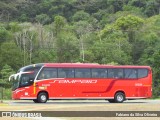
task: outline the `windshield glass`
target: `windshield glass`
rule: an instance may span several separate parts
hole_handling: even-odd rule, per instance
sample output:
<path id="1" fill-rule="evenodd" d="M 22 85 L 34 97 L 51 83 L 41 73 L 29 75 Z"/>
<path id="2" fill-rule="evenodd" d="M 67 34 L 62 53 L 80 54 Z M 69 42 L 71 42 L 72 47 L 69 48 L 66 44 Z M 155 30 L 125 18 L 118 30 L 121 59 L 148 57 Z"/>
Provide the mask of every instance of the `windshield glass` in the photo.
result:
<path id="1" fill-rule="evenodd" d="M 32 71 L 30 72 L 24 72 L 15 74 L 10 76 L 9 80 L 12 81 L 12 89 L 13 91 L 20 87 L 24 87 L 27 86 L 32 85 L 35 77 L 35 73 Z"/>
<path id="2" fill-rule="evenodd" d="M 12 83 L 12 89 L 13 91 L 17 89 L 17 88 L 29 86 L 33 84 L 35 77 L 36 76 L 38 72 L 41 68 L 43 65 L 44 64 L 34 64 L 36 65 L 31 65 L 23 67 L 19 70 L 17 74 L 14 74 L 9 77 L 9 81 L 12 81 L 13 85 Z"/>
<path id="3" fill-rule="evenodd" d="M 15 74 L 16 75 L 13 75 L 12 79 L 11 77 L 12 81 L 12 90 L 14 90 L 18 88 L 19 87 L 19 83 L 20 79 L 19 80 L 19 75 Z"/>
<path id="4" fill-rule="evenodd" d="M 33 84 L 34 78 L 35 77 L 33 72 L 31 73 L 27 73 L 21 74 L 20 79 L 20 83 L 19 87 L 23 87 L 28 86 Z"/>

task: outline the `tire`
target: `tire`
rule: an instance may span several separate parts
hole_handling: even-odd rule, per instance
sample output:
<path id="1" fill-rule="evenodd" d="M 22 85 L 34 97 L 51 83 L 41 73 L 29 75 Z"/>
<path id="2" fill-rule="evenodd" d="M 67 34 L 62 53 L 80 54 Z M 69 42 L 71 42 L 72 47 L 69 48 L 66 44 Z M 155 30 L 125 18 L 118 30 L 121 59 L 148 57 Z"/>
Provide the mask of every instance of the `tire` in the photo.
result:
<path id="1" fill-rule="evenodd" d="M 111 103 L 115 103 L 115 100 L 113 99 L 109 99 L 107 100 Z"/>
<path id="2" fill-rule="evenodd" d="M 125 100 L 125 96 L 124 93 L 120 92 L 119 92 L 115 94 L 114 101 L 117 103 L 121 103 Z"/>
<path id="3" fill-rule="evenodd" d="M 33 99 L 34 103 L 38 103 L 38 100 L 37 99 Z"/>
<path id="4" fill-rule="evenodd" d="M 43 93 L 39 93 L 37 101 L 39 102 L 37 103 L 46 103 L 47 101 L 48 96 L 47 95 L 45 92 L 41 92 Z"/>

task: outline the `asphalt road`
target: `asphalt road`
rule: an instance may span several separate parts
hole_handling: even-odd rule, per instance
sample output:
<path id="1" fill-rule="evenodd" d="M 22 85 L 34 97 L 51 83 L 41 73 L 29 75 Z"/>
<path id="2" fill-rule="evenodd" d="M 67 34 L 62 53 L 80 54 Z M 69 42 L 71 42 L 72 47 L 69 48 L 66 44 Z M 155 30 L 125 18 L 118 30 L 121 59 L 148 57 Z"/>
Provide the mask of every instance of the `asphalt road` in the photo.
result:
<path id="1" fill-rule="evenodd" d="M 160 100 L 146 100 L 140 99 L 142 100 L 132 100 L 126 101 L 123 103 L 109 103 L 108 101 L 102 100 L 52 100 L 42 104 L 43 103 L 35 103 L 31 101 L 8 101 L 4 101 L 4 103 L 2 104 L 0 104 L 0 111 L 160 111 Z M 84 120 L 95 120 L 93 119 L 99 120 L 103 119 L 120 120 L 133 120 L 136 118 L 134 117 L 113 117 L 112 119 L 107 117 L 103 118 L 105 117 L 83 117 L 83 119 Z M 54 119 L 59 120 L 81 120 L 82 118 L 76 117 L 53 117 L 55 118 L 48 117 L 50 118 L 22 118 L 25 119 L 39 120 L 43 119 L 48 120 Z M 160 120 L 160 117 L 136 117 L 137 120 Z"/>

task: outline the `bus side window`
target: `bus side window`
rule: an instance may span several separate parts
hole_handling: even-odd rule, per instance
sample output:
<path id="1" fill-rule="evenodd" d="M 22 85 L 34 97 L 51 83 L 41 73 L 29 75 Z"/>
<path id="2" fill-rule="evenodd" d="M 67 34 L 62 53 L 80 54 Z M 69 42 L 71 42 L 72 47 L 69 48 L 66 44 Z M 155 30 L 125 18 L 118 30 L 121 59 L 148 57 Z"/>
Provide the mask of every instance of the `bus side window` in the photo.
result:
<path id="1" fill-rule="evenodd" d="M 52 68 L 50 71 L 50 78 L 57 78 L 57 68 Z"/>
<path id="2" fill-rule="evenodd" d="M 108 69 L 108 78 L 114 78 L 114 69 Z"/>
<path id="3" fill-rule="evenodd" d="M 138 69 L 138 78 L 142 78 L 147 76 L 148 74 L 148 69 Z"/>
<path id="4" fill-rule="evenodd" d="M 66 73 L 64 69 L 62 68 L 58 68 L 58 78 L 66 78 Z"/>
<path id="5" fill-rule="evenodd" d="M 102 69 L 100 73 L 100 77 L 103 78 L 107 78 L 108 76 L 107 77 L 108 70 L 106 69 Z"/>
<path id="6" fill-rule="evenodd" d="M 49 75 L 49 71 L 46 70 L 42 72 L 40 76 L 40 79 L 45 79 L 50 78 Z"/>
<path id="7" fill-rule="evenodd" d="M 58 77 L 61 78 L 74 78 L 74 69 L 70 68 L 58 68 Z"/>
<path id="8" fill-rule="evenodd" d="M 93 70 L 92 68 L 92 78 L 107 78 L 107 69 L 101 68 L 97 69 L 99 68 L 96 69 L 95 67 Z"/>
<path id="9" fill-rule="evenodd" d="M 123 69 L 114 69 L 114 78 L 123 78 Z"/>
<path id="10" fill-rule="evenodd" d="M 123 78 L 124 77 L 123 73 L 123 69 L 115 68 L 111 69 L 108 69 L 108 77 L 111 78 Z"/>
<path id="11" fill-rule="evenodd" d="M 77 69 L 75 69 L 75 78 L 82 78 L 83 76 L 83 74 L 81 70 Z"/>
<path id="12" fill-rule="evenodd" d="M 75 71 L 75 77 L 78 78 L 91 78 L 91 70 L 86 68 L 87 69 L 83 68 L 76 68 Z"/>
<path id="13" fill-rule="evenodd" d="M 74 71 L 75 73 L 74 69 L 70 68 L 68 69 L 67 70 L 67 78 L 74 78 Z"/>
<path id="14" fill-rule="evenodd" d="M 57 69 L 55 68 L 43 68 L 43 69 L 40 73 L 37 79 L 37 80 L 46 79 L 53 78 L 57 78 Z"/>
<path id="15" fill-rule="evenodd" d="M 129 69 L 124 69 L 124 70 L 125 77 L 123 78 L 127 78 L 136 79 L 137 77 L 137 70 L 136 69 L 128 68 Z"/>
<path id="16" fill-rule="evenodd" d="M 98 70 L 96 69 L 92 69 L 92 78 L 99 78 Z"/>
<path id="17" fill-rule="evenodd" d="M 89 69 L 84 69 L 83 72 L 83 77 L 86 78 L 91 78 L 91 70 Z"/>

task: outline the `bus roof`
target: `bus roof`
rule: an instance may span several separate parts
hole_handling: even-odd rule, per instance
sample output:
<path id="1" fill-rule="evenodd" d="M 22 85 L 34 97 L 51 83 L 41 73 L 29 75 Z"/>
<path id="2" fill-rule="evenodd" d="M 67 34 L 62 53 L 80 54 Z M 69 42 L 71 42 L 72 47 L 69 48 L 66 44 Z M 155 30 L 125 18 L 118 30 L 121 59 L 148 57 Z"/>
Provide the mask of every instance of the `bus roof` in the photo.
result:
<path id="1" fill-rule="evenodd" d="M 26 66 L 23 67 L 18 70 L 18 72 L 23 72 L 31 70 L 34 68 L 38 68 L 39 66 L 39 68 L 43 66 L 45 64 L 41 63 L 37 63 L 39 64 L 34 64 Z"/>
<path id="2" fill-rule="evenodd" d="M 44 65 L 43 63 L 44 67 L 68 67 L 72 68 L 70 67 L 75 68 L 146 68 L 151 69 L 151 67 L 149 66 L 145 66 L 131 65 L 110 65 L 104 64 L 90 63 L 44 63 Z"/>

